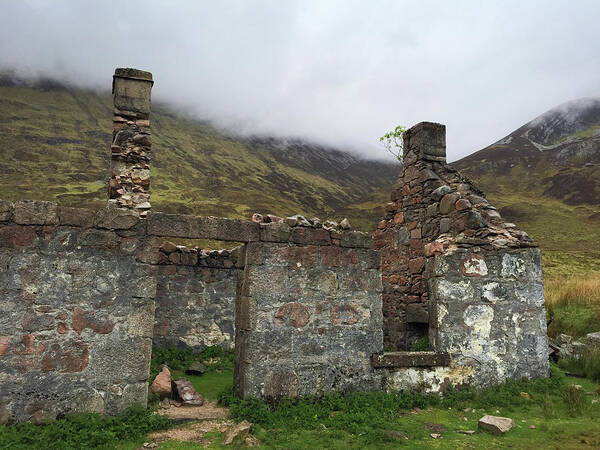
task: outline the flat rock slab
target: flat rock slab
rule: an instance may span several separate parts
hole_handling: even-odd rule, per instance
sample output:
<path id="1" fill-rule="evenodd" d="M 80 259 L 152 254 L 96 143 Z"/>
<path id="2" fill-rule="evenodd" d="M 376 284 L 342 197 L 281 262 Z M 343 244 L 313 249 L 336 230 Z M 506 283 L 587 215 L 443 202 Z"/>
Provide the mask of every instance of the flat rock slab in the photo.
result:
<path id="1" fill-rule="evenodd" d="M 252 424 L 245 420 L 232 426 L 226 431 L 223 437 L 222 442 L 223 445 L 228 445 L 232 444 L 235 439 L 239 437 L 243 439 L 247 436 L 249 432 Z"/>
<path id="2" fill-rule="evenodd" d="M 205 403 L 203 397 L 199 395 L 189 380 L 184 379 L 180 379 L 173 382 L 174 392 L 174 396 L 176 399 L 181 401 L 182 405 L 186 407 L 191 406 L 201 406 Z"/>
<path id="3" fill-rule="evenodd" d="M 154 443 L 158 443 L 170 440 L 174 440 L 186 442 L 195 442 L 193 443 L 208 446 L 215 442 L 215 438 L 209 439 L 205 438 L 205 434 L 216 431 L 224 432 L 233 425 L 233 421 L 229 420 L 208 420 L 205 421 L 178 427 L 174 427 L 164 431 L 149 433 L 148 438 Z"/>
<path id="4" fill-rule="evenodd" d="M 158 414 L 164 415 L 175 420 L 208 420 L 225 419 L 229 417 L 229 410 L 226 408 L 220 407 L 214 402 L 208 402 L 201 406 L 192 406 L 180 407 L 172 406 L 169 408 L 159 410 Z"/>
<path id="5" fill-rule="evenodd" d="M 514 427 L 514 423 L 513 419 L 502 417 L 486 415 L 480 419 L 478 423 L 479 428 L 490 432 L 497 435 L 502 435 L 509 431 Z"/>

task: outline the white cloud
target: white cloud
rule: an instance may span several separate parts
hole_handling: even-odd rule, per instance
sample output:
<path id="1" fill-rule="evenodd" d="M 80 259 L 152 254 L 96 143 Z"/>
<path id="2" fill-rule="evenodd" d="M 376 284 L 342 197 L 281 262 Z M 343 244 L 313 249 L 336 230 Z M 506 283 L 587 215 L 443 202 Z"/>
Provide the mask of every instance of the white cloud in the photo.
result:
<path id="1" fill-rule="evenodd" d="M 212 1 L 18 1 L 0 0 L 0 66 L 15 68 L 26 73 L 42 73 L 87 86 L 109 88 L 114 68 L 125 66 L 150 70 L 155 77 L 154 98 L 175 104 L 200 117 L 240 131 L 297 136 L 342 146 L 372 157 L 385 157 L 385 152 L 376 144 L 378 136 L 398 123 L 410 126 L 425 119 L 447 124 L 449 159 L 456 159 L 488 145 L 549 108 L 573 98 L 600 95 L 600 29 L 597 25 L 600 3 L 593 1 L 527 1 L 483 2 L 409 1 Z"/>

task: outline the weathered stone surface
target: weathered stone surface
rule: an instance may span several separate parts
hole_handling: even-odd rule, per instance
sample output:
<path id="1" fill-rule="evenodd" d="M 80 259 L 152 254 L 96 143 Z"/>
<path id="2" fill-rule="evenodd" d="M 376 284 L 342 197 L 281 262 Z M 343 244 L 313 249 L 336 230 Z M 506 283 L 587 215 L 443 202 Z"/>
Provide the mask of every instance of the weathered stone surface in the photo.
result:
<path id="1" fill-rule="evenodd" d="M 4 221 L 8 221 L 12 219 L 12 218 L 14 207 L 13 203 L 5 200 L 0 200 L 0 222 Z"/>
<path id="2" fill-rule="evenodd" d="M 429 324 L 429 314 L 426 305 L 419 303 L 413 303 L 406 305 L 406 321 L 409 323 L 418 323 Z"/>
<path id="3" fill-rule="evenodd" d="M 206 368 L 204 364 L 199 362 L 200 361 L 195 361 L 186 369 L 185 373 L 189 375 L 201 376 L 202 375 L 206 372 Z"/>
<path id="4" fill-rule="evenodd" d="M 260 236 L 260 227 L 258 223 L 243 220 L 211 217 L 200 217 L 185 215 L 158 213 L 151 213 L 148 217 L 148 233 L 152 235 L 171 237 L 180 237 L 194 239 L 209 239 L 229 241 L 248 242 L 258 241 Z"/>
<path id="5" fill-rule="evenodd" d="M 263 225 L 260 230 L 260 240 L 268 242 L 287 242 L 290 240 L 291 230 L 290 226 L 286 223 L 280 222 L 271 222 Z"/>
<path id="6" fill-rule="evenodd" d="M 497 435 L 501 435 L 506 433 L 511 430 L 514 426 L 514 421 L 509 418 L 493 416 L 489 415 L 485 415 L 478 421 L 478 425 L 479 429 L 485 430 Z"/>
<path id="7" fill-rule="evenodd" d="M 25 200 L 15 202 L 14 207 L 14 222 L 23 225 L 51 225 L 58 224 L 58 209 L 55 203 L 44 201 L 36 201 Z"/>
<path id="8" fill-rule="evenodd" d="M 94 220 L 96 227 L 114 230 L 121 230 L 130 229 L 138 223 L 139 215 L 133 210 L 125 208 L 119 208 L 113 205 L 109 205 L 108 207 L 100 210 L 97 213 Z"/>
<path id="9" fill-rule="evenodd" d="M 344 231 L 342 234 L 341 245 L 342 247 L 361 248 L 372 248 L 373 244 L 372 236 L 368 233 L 357 231 Z"/>
<path id="10" fill-rule="evenodd" d="M 176 399 L 182 402 L 182 406 L 201 406 L 205 403 L 203 397 L 199 394 L 197 392 L 190 381 L 185 379 L 181 379 L 173 381 L 173 391 Z"/>
<path id="11" fill-rule="evenodd" d="M 172 382 L 173 380 L 169 369 L 165 364 L 162 368 L 158 375 L 155 378 L 149 388 L 150 392 L 154 393 L 160 396 L 160 398 L 170 398 L 172 395 Z"/>
<path id="12" fill-rule="evenodd" d="M 17 248 L 28 247 L 36 243 L 38 239 L 37 233 L 33 227 L 29 227 L 17 225 L 8 225 L 0 227 L 0 247 L 11 248 Z"/>
<path id="13" fill-rule="evenodd" d="M 295 227 L 291 229 L 290 241 L 294 243 L 306 245 L 327 245 L 331 244 L 331 240 L 329 232 L 323 229 L 319 229 L 304 227 Z"/>
<path id="14" fill-rule="evenodd" d="M 138 336 L 127 325 L 131 316 L 152 320 L 154 307 L 153 299 L 134 297 L 146 277 L 132 254 L 121 250 L 119 237 L 110 231 L 90 229 L 84 230 L 79 226 L 45 227 L 38 237 L 35 226 L 23 226 L 10 223 L 0 229 L 0 283 L 3 287 L 3 314 L 0 318 L 0 353 L 7 377 L 0 384 L 0 399 L 12 399 L 4 405 L 13 421 L 31 420 L 39 423 L 54 419 L 59 414 L 81 411 L 115 414 L 132 405 L 146 403 L 151 335 Z"/>
<path id="15" fill-rule="evenodd" d="M 76 208 L 60 206 L 58 208 L 59 224 L 87 228 L 93 226 L 96 212 L 89 210 L 81 208 Z"/>
<path id="16" fill-rule="evenodd" d="M 157 275 L 156 305 L 153 342 L 155 346 L 164 348 L 185 347 L 200 351 L 204 346 L 217 345 L 232 349 L 234 345 L 234 317 L 236 288 L 241 271 L 234 267 L 228 269 L 196 266 L 167 265 L 159 267 Z M 225 257 L 213 257 L 213 263 Z"/>
<path id="17" fill-rule="evenodd" d="M 425 352 L 385 352 L 387 353 L 373 354 L 371 358 L 371 363 L 373 367 L 380 368 L 411 367 L 423 367 L 446 366 L 450 365 L 450 357 L 448 353 Z"/>
<path id="18" fill-rule="evenodd" d="M 591 347 L 600 347 L 600 330 L 599 332 L 589 333 L 586 336 L 586 345 L 590 346 Z"/>
<path id="19" fill-rule="evenodd" d="M 456 193 L 451 193 L 444 195 L 440 202 L 440 214 L 448 214 L 455 210 L 455 204 L 461 196 Z"/>
<path id="20" fill-rule="evenodd" d="M 243 397 L 259 397 L 276 404 L 281 398 L 289 396 L 313 395 L 329 391 L 376 390 L 381 382 L 381 374 L 374 373 L 369 362 L 370 355 L 382 350 L 381 277 L 378 269 L 380 256 L 373 250 L 338 247 L 333 245 L 313 246 L 258 243 L 249 246 L 244 277 L 241 288 L 244 295 L 237 304 L 236 319 L 236 391 Z"/>
<path id="21" fill-rule="evenodd" d="M 433 348 L 437 351 L 460 355 L 459 359 L 475 369 L 474 385 L 482 387 L 491 386 L 512 378 L 548 376 L 549 368 L 548 364 L 545 310 L 539 250 L 531 248 L 501 252 L 490 250 L 477 254 L 465 251 L 435 256 L 435 266 L 444 269 L 438 272 L 434 270 L 434 278 L 429 279 L 430 293 L 429 303 L 435 325 L 430 337 Z"/>

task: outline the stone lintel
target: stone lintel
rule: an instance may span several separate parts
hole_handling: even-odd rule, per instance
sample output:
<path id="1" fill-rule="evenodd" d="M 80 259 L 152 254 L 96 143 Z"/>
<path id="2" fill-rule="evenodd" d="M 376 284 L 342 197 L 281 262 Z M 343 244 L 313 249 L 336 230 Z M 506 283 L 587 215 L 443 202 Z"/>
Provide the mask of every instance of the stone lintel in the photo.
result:
<path id="1" fill-rule="evenodd" d="M 446 366 L 450 365 L 450 356 L 448 353 L 426 352 L 387 352 L 385 353 L 376 353 L 371 356 L 371 363 L 374 368 L 387 368 L 410 367 L 423 367 Z"/>
<path id="2" fill-rule="evenodd" d="M 214 217 L 200 217 L 189 215 L 184 215 L 160 213 L 151 213 L 148 217 L 148 233 L 151 235 L 169 237 L 179 237 L 193 239 L 209 239 L 226 241 L 249 242 L 259 241 L 260 228 L 258 223 L 251 222 L 246 220 Z"/>

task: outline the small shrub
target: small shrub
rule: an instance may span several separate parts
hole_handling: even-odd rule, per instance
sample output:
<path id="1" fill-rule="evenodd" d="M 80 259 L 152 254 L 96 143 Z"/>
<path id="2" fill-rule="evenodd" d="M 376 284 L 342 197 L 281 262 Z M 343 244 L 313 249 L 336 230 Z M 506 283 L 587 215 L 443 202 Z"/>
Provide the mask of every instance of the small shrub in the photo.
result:
<path id="1" fill-rule="evenodd" d="M 217 401 L 218 405 L 227 407 L 233 404 L 238 399 L 235 395 L 234 386 L 230 386 L 220 391 L 217 395 Z"/>
<path id="2" fill-rule="evenodd" d="M 409 350 L 414 352 L 419 351 L 428 351 L 430 350 L 430 346 L 429 337 L 426 335 L 416 340 L 411 346 Z"/>
<path id="3" fill-rule="evenodd" d="M 194 354 L 192 349 L 184 348 L 153 348 L 149 381 L 151 382 L 159 372 L 162 365 L 165 364 L 172 370 L 185 370 L 194 360 Z"/>
<path id="4" fill-rule="evenodd" d="M 197 359 L 205 364 L 207 372 L 223 370 L 232 370 L 234 365 L 234 352 L 231 350 L 224 350 L 221 346 L 216 345 L 205 347 L 199 355 Z"/>

